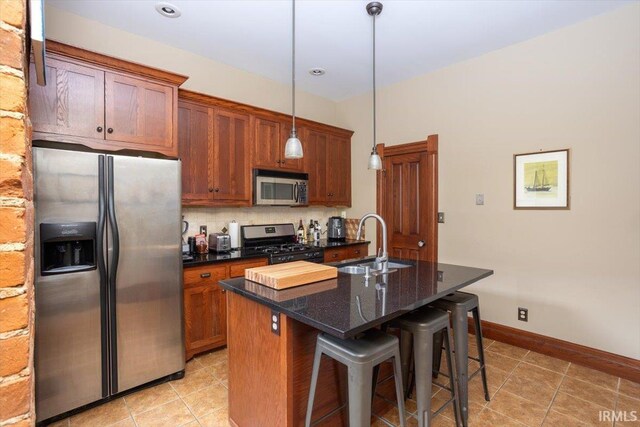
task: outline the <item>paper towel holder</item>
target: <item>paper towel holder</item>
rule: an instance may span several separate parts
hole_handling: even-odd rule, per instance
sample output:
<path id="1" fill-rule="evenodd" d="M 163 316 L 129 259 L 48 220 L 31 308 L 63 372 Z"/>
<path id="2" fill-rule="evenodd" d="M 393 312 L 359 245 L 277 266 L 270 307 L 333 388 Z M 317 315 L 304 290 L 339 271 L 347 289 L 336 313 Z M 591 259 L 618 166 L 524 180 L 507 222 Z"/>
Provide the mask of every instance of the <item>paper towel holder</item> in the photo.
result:
<path id="1" fill-rule="evenodd" d="M 237 221 L 236 220 L 232 220 L 228 225 L 230 239 L 231 247 L 232 250 L 236 250 L 240 247 L 239 236 L 239 225 Z"/>

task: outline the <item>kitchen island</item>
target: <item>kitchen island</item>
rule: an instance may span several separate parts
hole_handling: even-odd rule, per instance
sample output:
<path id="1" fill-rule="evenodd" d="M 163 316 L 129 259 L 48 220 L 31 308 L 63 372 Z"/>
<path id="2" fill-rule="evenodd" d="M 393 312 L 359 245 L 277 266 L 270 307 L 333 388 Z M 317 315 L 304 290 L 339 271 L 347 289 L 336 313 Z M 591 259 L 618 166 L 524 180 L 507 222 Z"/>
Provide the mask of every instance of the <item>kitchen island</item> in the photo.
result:
<path id="1" fill-rule="evenodd" d="M 336 279 L 278 291 L 241 278 L 220 281 L 220 285 L 228 291 L 227 298 L 229 365 L 229 416 L 233 426 L 301 426 L 304 422 L 317 333 L 323 332 L 342 338 L 351 338 L 364 331 L 373 328 L 493 274 L 491 270 L 428 262 L 392 260 L 410 265 L 388 274 L 375 276 L 366 281 L 363 276 L 340 273 Z M 324 358 L 318 383 L 313 413 L 313 421 L 321 420 L 327 425 L 347 425 L 346 409 L 347 387 L 346 369 L 336 362 Z M 458 357 L 467 357 L 463 348 Z M 466 386 L 466 368 L 463 379 Z"/>

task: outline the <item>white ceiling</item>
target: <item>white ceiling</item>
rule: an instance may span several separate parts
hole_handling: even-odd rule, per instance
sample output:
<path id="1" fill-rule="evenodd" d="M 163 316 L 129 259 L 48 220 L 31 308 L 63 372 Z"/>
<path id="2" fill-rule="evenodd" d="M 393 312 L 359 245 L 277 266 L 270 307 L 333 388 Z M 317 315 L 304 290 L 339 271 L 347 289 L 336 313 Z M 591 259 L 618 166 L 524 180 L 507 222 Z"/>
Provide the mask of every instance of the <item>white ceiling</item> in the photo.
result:
<path id="1" fill-rule="evenodd" d="M 457 1 L 383 0 L 384 10 L 377 20 L 377 68 L 378 88 L 513 44 L 614 9 L 626 3 L 622 0 L 515 0 Z M 182 17 L 175 19 L 164 18 L 154 10 L 155 0 L 46 0 L 49 5 L 146 37 L 285 83 L 290 81 L 291 51 L 291 1 L 284 0 L 169 0 L 181 9 Z M 366 0 L 298 0 L 296 6 L 297 82 L 300 89 L 334 100 L 340 100 L 369 91 L 371 87 L 372 44 L 371 21 L 365 10 Z M 324 67 L 328 72 L 320 78 L 307 74 L 311 67 Z"/>

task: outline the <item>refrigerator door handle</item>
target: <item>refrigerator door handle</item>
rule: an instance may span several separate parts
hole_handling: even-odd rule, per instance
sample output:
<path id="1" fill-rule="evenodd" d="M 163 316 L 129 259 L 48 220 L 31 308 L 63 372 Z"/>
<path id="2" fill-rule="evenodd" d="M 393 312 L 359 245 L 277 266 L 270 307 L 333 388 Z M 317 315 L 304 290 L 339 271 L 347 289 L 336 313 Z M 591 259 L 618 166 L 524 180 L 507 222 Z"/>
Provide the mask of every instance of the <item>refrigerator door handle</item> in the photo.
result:
<path id="1" fill-rule="evenodd" d="M 109 327 L 107 304 L 108 299 L 107 290 L 107 276 L 105 254 L 105 236 L 106 214 L 105 175 L 105 155 L 99 155 L 98 160 L 98 226 L 96 240 L 96 250 L 100 284 L 100 290 L 101 332 L 101 355 L 102 377 L 102 396 L 106 398 L 109 394 L 109 336 L 107 328 Z"/>
<path id="2" fill-rule="evenodd" d="M 117 393 L 118 389 L 117 346 L 116 304 L 116 282 L 119 257 L 119 233 L 115 210 L 114 189 L 114 158 L 111 156 L 107 156 L 107 208 L 113 248 L 108 277 L 110 325 L 109 326 L 110 346 L 111 354 L 111 370 L 110 374 L 111 378 L 111 394 Z"/>

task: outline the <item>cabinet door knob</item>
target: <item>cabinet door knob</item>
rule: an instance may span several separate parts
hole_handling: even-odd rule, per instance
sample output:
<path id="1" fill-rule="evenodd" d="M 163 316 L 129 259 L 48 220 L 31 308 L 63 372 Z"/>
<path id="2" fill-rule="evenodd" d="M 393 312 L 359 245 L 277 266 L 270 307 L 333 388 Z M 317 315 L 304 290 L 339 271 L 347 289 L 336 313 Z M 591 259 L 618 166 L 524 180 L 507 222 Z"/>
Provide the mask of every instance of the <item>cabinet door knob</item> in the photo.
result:
<path id="1" fill-rule="evenodd" d="M 215 190 L 213 188 L 209 188 L 208 190 L 209 192 L 213 192 Z"/>
<path id="2" fill-rule="evenodd" d="M 281 163 L 281 160 L 277 160 L 276 163 L 279 164 Z"/>
<path id="3" fill-rule="evenodd" d="M 114 130 L 112 129 L 114 128 L 108 128 L 107 131 L 109 134 L 112 134 Z"/>
<path id="4" fill-rule="evenodd" d="M 200 274 L 200 277 L 203 278 L 207 278 L 211 277 L 211 273 L 207 272 L 208 273 L 204 273 Z"/>
<path id="5" fill-rule="evenodd" d="M 219 192 L 219 188 L 215 188 L 214 190 L 216 193 Z"/>
<path id="6" fill-rule="evenodd" d="M 96 131 L 100 133 L 100 132 L 104 131 L 103 130 L 102 126 L 98 126 L 96 129 Z"/>
<path id="7" fill-rule="evenodd" d="M 423 247 L 425 246 L 425 242 L 424 240 L 420 240 L 418 243 L 418 247 L 422 248 Z"/>
<path id="8" fill-rule="evenodd" d="M 332 254 L 333 259 L 334 258 L 337 258 L 338 254 L 336 253 Z"/>
<path id="9" fill-rule="evenodd" d="M 222 293 L 226 293 L 226 289 L 222 289 L 221 291 Z"/>
<path id="10" fill-rule="evenodd" d="M 283 160 L 282 159 L 281 164 L 285 164 L 286 162 L 287 161 Z"/>
<path id="11" fill-rule="evenodd" d="M 361 251 L 358 249 L 356 251 L 355 249 L 355 254 L 360 254 Z"/>

